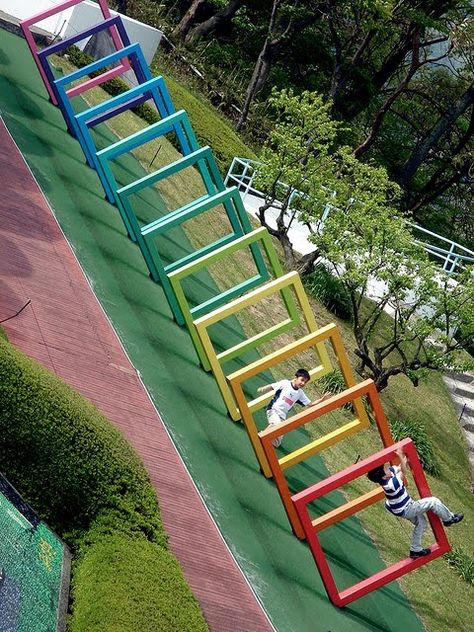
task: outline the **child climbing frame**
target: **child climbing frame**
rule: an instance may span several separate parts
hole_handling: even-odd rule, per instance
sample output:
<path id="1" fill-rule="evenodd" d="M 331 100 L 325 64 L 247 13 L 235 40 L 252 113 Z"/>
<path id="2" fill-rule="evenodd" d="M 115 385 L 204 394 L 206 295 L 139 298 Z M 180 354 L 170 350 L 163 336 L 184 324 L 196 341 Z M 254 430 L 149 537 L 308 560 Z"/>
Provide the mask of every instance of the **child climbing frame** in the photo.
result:
<path id="1" fill-rule="evenodd" d="M 339 592 L 317 535 L 317 526 L 312 522 L 307 506 L 318 498 L 365 474 L 373 468 L 383 464 L 394 457 L 397 449 L 402 449 L 409 460 L 415 483 L 421 497 L 432 496 L 415 448 L 411 439 L 406 439 L 372 455 L 364 460 L 324 480 L 293 496 L 292 501 L 302 525 L 312 554 L 321 576 L 328 596 L 334 605 L 342 607 L 384 585 L 447 553 L 451 549 L 439 518 L 431 512 L 427 514 L 436 542 L 430 548 L 431 552 L 429 556 L 412 559 L 408 558 L 396 563 L 344 590 Z M 342 506 L 331 524 L 358 511 L 363 506 L 352 506 L 348 512 Z M 329 525 L 320 524 L 319 529 Z M 379 499 L 375 497 L 373 502 Z"/>
<path id="2" fill-rule="evenodd" d="M 266 370 L 271 369 L 305 351 L 314 349 L 316 360 L 322 363 L 309 371 L 312 378 L 317 378 L 332 368 L 327 353 L 325 345 L 330 342 L 347 388 L 352 388 L 356 383 L 342 341 L 340 334 L 335 324 L 330 324 L 307 335 L 231 374 L 227 378 L 240 411 L 242 418 L 262 471 L 266 477 L 271 477 L 272 473 L 269 463 L 262 446 L 253 414 L 269 402 L 273 395 L 263 395 L 248 402 L 244 393 L 244 385 L 246 381 Z M 314 442 L 311 454 L 360 429 L 367 427 L 369 423 L 362 401 L 357 397 L 353 404 L 355 410 L 356 418 L 329 436 L 321 438 Z"/>
<path id="3" fill-rule="evenodd" d="M 305 538 L 305 532 L 291 502 L 291 494 L 284 474 L 285 470 L 310 457 L 316 452 L 324 449 L 369 426 L 369 422 L 361 401 L 362 396 L 368 396 L 376 421 L 383 446 L 386 447 L 393 444 L 393 440 L 388 423 L 381 407 L 377 391 L 372 380 L 368 380 L 360 384 L 351 387 L 325 401 L 294 416 L 276 427 L 271 426 L 259 433 L 259 437 L 275 482 L 295 535 L 300 538 Z M 316 420 L 322 416 L 336 409 L 347 405 L 350 402 L 358 411 L 358 418 L 333 431 L 278 459 L 272 441 L 278 436 L 283 435 Z M 361 500 L 361 505 L 366 506 L 367 497 Z M 375 494 L 371 493 L 371 498 L 375 498 Z"/>

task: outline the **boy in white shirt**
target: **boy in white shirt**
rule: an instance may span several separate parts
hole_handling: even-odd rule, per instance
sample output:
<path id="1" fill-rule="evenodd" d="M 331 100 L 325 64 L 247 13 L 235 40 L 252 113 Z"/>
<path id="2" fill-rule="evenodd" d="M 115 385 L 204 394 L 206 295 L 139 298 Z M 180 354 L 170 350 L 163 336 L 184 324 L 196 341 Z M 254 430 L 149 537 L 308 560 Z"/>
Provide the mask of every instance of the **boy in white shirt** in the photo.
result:
<path id="1" fill-rule="evenodd" d="M 266 409 L 267 413 L 268 424 L 273 425 L 278 424 L 285 420 L 289 411 L 295 403 L 305 406 L 317 404 L 331 396 L 331 393 L 326 393 L 320 398 L 312 402 L 304 393 L 303 388 L 310 380 L 310 373 L 305 369 L 301 368 L 296 371 L 293 380 L 284 379 L 274 383 L 258 388 L 258 393 L 264 393 L 273 390 L 275 394 Z M 272 441 L 273 447 L 280 447 L 282 440 L 282 435 Z"/>

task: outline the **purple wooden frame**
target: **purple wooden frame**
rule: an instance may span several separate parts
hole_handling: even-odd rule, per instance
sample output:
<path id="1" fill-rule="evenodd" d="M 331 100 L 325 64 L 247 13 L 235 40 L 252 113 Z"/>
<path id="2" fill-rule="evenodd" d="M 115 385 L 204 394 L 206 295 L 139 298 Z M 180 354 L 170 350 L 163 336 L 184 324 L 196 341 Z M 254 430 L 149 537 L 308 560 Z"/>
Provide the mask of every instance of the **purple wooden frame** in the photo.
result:
<path id="1" fill-rule="evenodd" d="M 57 100 L 49 81 L 39 61 L 37 47 L 31 31 L 31 26 L 41 21 L 66 9 L 75 6 L 85 0 L 66 0 L 47 10 L 43 11 L 21 21 L 20 25 L 37 67 L 39 71 L 52 103 L 57 106 Z M 106 77 L 101 82 L 123 73 L 130 68 L 127 61 L 125 64 L 114 68 L 105 73 Z M 98 4 L 104 19 L 112 17 L 106 0 L 98 0 Z M 111 30 L 111 35 L 117 50 L 122 49 L 121 38 L 115 26 Z M 87 90 L 95 85 L 93 78 L 89 83 Z"/>

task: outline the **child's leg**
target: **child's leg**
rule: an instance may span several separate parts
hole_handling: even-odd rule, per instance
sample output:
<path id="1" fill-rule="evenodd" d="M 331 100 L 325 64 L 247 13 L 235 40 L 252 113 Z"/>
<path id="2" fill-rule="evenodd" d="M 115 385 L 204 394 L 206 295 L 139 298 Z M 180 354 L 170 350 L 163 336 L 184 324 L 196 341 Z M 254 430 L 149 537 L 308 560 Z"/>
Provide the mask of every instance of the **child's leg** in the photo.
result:
<path id="1" fill-rule="evenodd" d="M 427 497 L 418 500 L 413 503 L 412 504 L 417 506 L 418 510 L 424 512 L 431 511 L 441 518 L 442 521 L 448 521 L 452 519 L 454 514 L 436 497 Z"/>
<path id="2" fill-rule="evenodd" d="M 282 420 L 279 416 L 274 410 L 271 409 L 267 411 L 267 415 L 268 423 L 269 426 L 278 424 L 282 422 Z M 281 444 L 283 436 L 280 436 L 272 440 L 272 445 L 275 447 L 279 447 Z"/>
<path id="3" fill-rule="evenodd" d="M 422 538 L 423 534 L 426 529 L 428 524 L 425 516 L 423 512 L 417 514 L 416 511 L 411 511 L 413 512 L 407 510 L 404 515 L 404 517 L 412 522 L 414 526 L 414 531 L 413 529 L 410 551 L 417 552 L 421 551 L 423 549 L 422 542 Z"/>
<path id="4" fill-rule="evenodd" d="M 445 505 L 437 497 L 428 497 L 412 502 L 407 508 L 404 517 L 412 522 L 415 526 L 412 537 L 411 550 L 415 552 L 422 550 L 422 536 L 428 525 L 425 515 L 426 511 L 432 511 L 444 521 L 449 521 L 454 516 Z"/>

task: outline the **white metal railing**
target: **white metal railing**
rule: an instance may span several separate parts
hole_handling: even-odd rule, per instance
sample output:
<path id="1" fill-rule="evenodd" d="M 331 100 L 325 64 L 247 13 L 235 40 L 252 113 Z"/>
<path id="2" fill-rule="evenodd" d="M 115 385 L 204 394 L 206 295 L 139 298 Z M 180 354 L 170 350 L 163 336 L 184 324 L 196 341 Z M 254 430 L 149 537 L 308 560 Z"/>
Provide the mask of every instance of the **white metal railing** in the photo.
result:
<path id="1" fill-rule="evenodd" d="M 414 234 L 414 243 L 421 245 L 428 254 L 441 261 L 443 269 L 449 274 L 453 273 L 459 265 L 466 262 L 474 265 L 474 252 L 456 242 L 426 229 L 414 223 L 407 222 Z M 235 185 L 241 191 L 243 201 L 248 194 L 260 197 L 264 197 L 263 193 L 252 186 L 259 162 L 249 159 L 235 157 L 225 177 L 225 185 Z M 322 231 L 326 219 L 331 209 L 331 205 L 327 204 L 324 208 L 320 218 L 317 222 L 317 230 Z M 303 196 L 302 192 L 295 190 L 290 195 L 288 210 L 291 211 L 291 202 L 294 197 Z M 287 189 L 288 185 L 278 180 L 277 185 L 283 189 Z M 274 205 L 277 209 L 279 205 L 277 200 Z"/>

